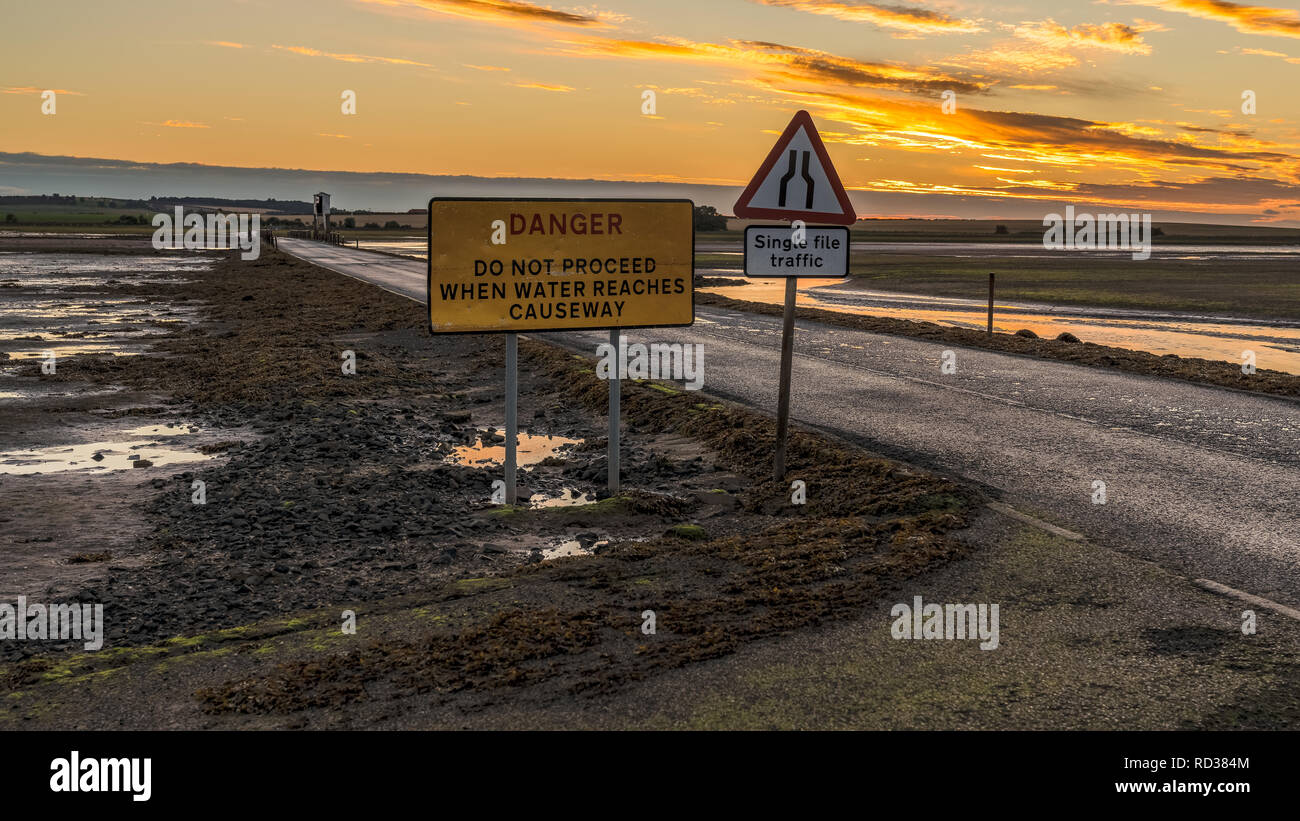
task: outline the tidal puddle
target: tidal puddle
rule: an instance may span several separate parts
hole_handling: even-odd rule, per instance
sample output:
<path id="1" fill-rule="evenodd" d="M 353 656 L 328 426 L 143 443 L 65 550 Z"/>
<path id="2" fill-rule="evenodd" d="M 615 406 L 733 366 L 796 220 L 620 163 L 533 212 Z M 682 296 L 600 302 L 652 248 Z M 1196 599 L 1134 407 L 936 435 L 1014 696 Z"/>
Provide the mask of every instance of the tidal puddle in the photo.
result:
<path id="1" fill-rule="evenodd" d="M 609 539 L 594 539 L 580 537 L 573 539 L 566 539 L 556 542 L 552 547 L 540 549 L 542 560 L 546 560 L 572 556 L 587 556 L 592 555 L 601 548 L 609 545 Z"/>
<path id="2" fill-rule="evenodd" d="M 147 437 L 172 436 L 192 434 L 201 431 L 197 426 L 168 424 L 169 425 L 158 425 L 144 426 L 127 430 L 125 433 L 130 436 Z"/>
<path id="3" fill-rule="evenodd" d="M 424 238 L 413 238 L 409 239 L 397 238 L 395 239 L 370 241 L 362 239 L 359 246 L 361 250 L 369 250 L 401 255 L 421 259 L 427 258 L 428 240 Z"/>
<path id="4" fill-rule="evenodd" d="M 1283 322 L 1262 324 L 1254 321 L 1154 313 L 1125 309 L 1109 309 L 995 302 L 995 331 L 1009 334 L 1025 327 L 1048 340 L 1067 330 L 1086 342 L 1135 350 L 1240 363 L 1244 349 L 1255 352 L 1257 366 L 1300 375 L 1300 324 Z M 839 280 L 800 278 L 796 304 L 851 314 L 897 318 L 979 330 L 986 328 L 988 303 L 976 300 L 865 290 Z M 764 279 L 737 286 L 703 287 L 701 291 L 742 300 L 782 305 L 784 299 L 784 282 Z"/>
<path id="5" fill-rule="evenodd" d="M 577 506 L 590 504 L 596 501 L 593 495 L 589 493 L 579 493 L 571 488 L 565 488 L 559 497 L 551 497 L 544 493 L 533 494 L 528 501 L 529 506 L 533 508 L 551 508 Z"/>
<path id="6" fill-rule="evenodd" d="M 197 427 L 154 425 L 138 427 L 121 431 L 122 435 L 136 438 L 131 439 L 62 445 L 36 449 L 12 451 L 0 453 L 0 474 L 23 475 L 76 471 L 99 473 L 135 468 L 142 462 L 144 467 L 168 465 L 202 461 L 214 458 L 216 454 L 207 454 L 173 445 L 162 446 L 155 439 L 193 434 L 199 431 Z"/>
<path id="7" fill-rule="evenodd" d="M 151 337 L 174 330 L 178 322 L 191 322 L 199 309 L 195 305 L 172 302 L 163 298 L 145 299 L 105 291 L 105 287 L 124 286 L 141 287 L 185 282 L 211 267 L 212 259 L 194 256 L 114 255 L 0 252 L 0 352 L 14 360 L 44 358 L 49 350 L 59 357 L 81 354 L 129 355 L 144 352 Z"/>
<path id="8" fill-rule="evenodd" d="M 559 436 L 530 434 L 522 432 L 518 434 L 516 453 L 517 465 L 521 467 L 532 466 L 556 454 L 559 450 L 573 445 L 580 444 L 582 440 Z M 500 442 L 486 443 L 481 440 L 475 444 L 455 447 L 448 458 L 457 465 L 476 467 L 494 464 L 503 464 L 505 457 L 504 436 Z"/>
<path id="9" fill-rule="evenodd" d="M 45 345 L 39 349 L 15 350 L 9 352 L 9 359 L 13 361 L 39 359 L 47 359 L 52 353 L 56 360 L 66 357 L 87 354 L 111 354 L 115 356 L 131 356 L 143 353 L 143 346 L 129 346 L 117 341 L 105 341 L 103 342 L 81 342 L 77 344 L 65 344 L 57 342 L 39 343 Z"/>
<path id="10" fill-rule="evenodd" d="M 4 280 L 15 280 L 25 285 L 43 284 L 72 278 L 103 284 L 106 275 L 127 274 L 174 273 L 178 271 L 202 271 L 211 266 L 211 260 L 195 255 L 154 255 L 63 253 L 0 252 L 0 269 Z M 92 273 L 100 276 L 84 276 Z"/>

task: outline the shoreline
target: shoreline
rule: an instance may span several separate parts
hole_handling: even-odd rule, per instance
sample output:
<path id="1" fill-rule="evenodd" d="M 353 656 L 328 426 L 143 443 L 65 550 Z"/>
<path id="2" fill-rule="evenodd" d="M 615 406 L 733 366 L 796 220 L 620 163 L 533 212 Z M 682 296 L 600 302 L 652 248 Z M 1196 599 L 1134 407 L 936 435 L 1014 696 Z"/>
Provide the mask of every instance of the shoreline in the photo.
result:
<path id="1" fill-rule="evenodd" d="M 990 336 L 984 331 L 943 326 L 927 322 L 850 314 L 826 309 L 796 306 L 796 317 L 828 324 L 885 334 L 949 342 L 966 346 L 1111 369 L 1160 378 L 1167 378 L 1293 400 L 1300 397 L 1300 375 L 1259 368 L 1253 375 L 1244 375 L 1238 365 L 1170 354 L 1162 356 L 1142 351 L 1105 346 L 1089 342 L 1069 342 L 1050 339 L 1020 337 L 1013 334 L 996 333 Z M 773 316 L 784 313 L 781 305 L 742 300 L 696 291 L 697 303 Z"/>

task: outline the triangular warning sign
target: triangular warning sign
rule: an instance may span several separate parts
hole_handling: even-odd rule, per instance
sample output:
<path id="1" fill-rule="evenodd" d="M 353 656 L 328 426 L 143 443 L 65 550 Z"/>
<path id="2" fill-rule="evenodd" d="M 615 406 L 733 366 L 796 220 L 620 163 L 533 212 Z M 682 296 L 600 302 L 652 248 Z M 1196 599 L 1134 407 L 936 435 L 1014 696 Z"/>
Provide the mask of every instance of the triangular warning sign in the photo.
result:
<path id="1" fill-rule="evenodd" d="M 759 218 L 850 225 L 856 221 L 856 213 L 830 159 L 808 111 L 797 112 L 766 158 L 757 172 L 734 206 L 734 214 L 738 217 Z"/>

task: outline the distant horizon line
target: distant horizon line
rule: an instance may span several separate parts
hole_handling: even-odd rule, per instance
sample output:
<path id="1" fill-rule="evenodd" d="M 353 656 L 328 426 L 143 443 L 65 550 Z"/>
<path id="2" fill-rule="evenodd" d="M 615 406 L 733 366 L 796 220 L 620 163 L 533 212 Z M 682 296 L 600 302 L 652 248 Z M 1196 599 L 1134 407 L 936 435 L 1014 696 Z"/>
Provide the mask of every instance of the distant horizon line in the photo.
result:
<path id="1" fill-rule="evenodd" d="M 563 198 L 589 198 L 604 188 L 651 189 L 688 195 L 698 205 L 711 205 L 721 214 L 729 214 L 745 183 L 697 182 L 655 179 L 606 179 L 591 177 L 502 176 L 406 171 L 360 171 L 217 164 L 190 161 L 160 162 L 22 151 L 0 151 L 0 196 L 38 196 L 57 187 L 75 191 L 111 190 L 125 193 L 75 195 L 122 199 L 161 197 L 205 196 L 215 198 L 306 202 L 307 188 L 320 191 L 327 185 L 336 185 L 338 206 L 351 201 L 347 209 L 397 214 L 428 205 L 428 181 L 446 182 L 445 196 L 495 194 L 502 186 L 517 182 L 524 190 L 510 193 L 523 199 L 556 194 Z M 1272 220 L 1250 211 L 1217 212 L 1164 206 L 1155 202 L 1121 205 L 1087 197 L 1047 197 L 1007 201 L 980 195 L 885 191 L 849 186 L 859 220 L 894 221 L 1035 221 L 1067 204 L 1121 213 L 1142 212 L 1163 223 L 1238 227 L 1300 229 L 1300 225 L 1284 219 Z M 863 207 L 869 197 L 874 208 Z M 132 173 L 129 182 L 120 176 Z"/>
<path id="2" fill-rule="evenodd" d="M 172 162 L 142 161 L 114 158 L 41 153 L 32 151 L 0 151 L 0 160 L 6 157 L 32 157 L 46 160 L 88 162 L 97 164 L 112 163 L 120 167 L 149 166 L 160 168 L 234 169 L 246 171 L 256 171 L 374 176 L 427 177 L 474 180 L 514 180 L 548 182 L 586 182 L 620 184 L 684 185 L 720 188 L 744 188 L 745 182 L 725 182 L 583 177 L 553 177 L 541 176 L 461 174 L 408 171 L 355 171 L 324 168 L 303 168 L 278 166 L 228 165 L 184 161 Z M 851 190 L 867 192 L 872 189 L 845 187 Z"/>

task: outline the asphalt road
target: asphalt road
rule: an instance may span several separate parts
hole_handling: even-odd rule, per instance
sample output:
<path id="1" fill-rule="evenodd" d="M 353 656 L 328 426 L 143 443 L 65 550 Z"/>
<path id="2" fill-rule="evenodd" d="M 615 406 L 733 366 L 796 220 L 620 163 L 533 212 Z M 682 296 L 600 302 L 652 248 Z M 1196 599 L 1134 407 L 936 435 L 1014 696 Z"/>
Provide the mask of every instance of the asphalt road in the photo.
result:
<path id="1" fill-rule="evenodd" d="M 1205 578 L 1290 605 L 1300 604 L 1300 403 L 1277 398 L 799 321 L 796 330 L 791 413 L 796 423 L 828 431 L 888 455 L 982 484 L 995 498 L 1101 543 L 1158 563 L 1191 578 Z M 704 344 L 705 392 L 762 409 L 775 411 L 781 320 L 699 305 L 695 327 L 628 332 L 629 341 Z M 295 256 L 425 302 L 425 262 L 283 238 L 279 247 Z M 593 354 L 607 331 L 532 334 Z M 946 347 L 956 354 L 957 374 L 941 375 L 940 358 Z M 1105 482 L 1106 503 L 1095 504 L 1094 481 Z"/>

